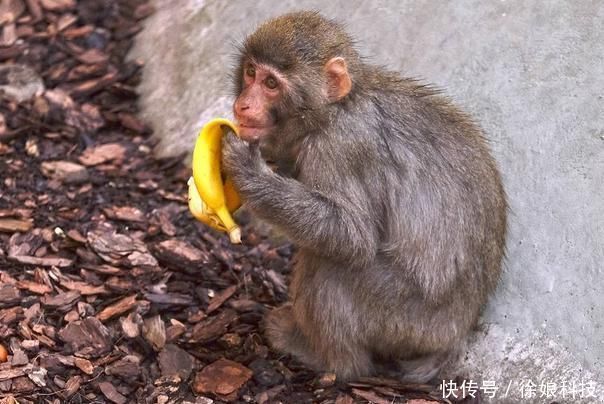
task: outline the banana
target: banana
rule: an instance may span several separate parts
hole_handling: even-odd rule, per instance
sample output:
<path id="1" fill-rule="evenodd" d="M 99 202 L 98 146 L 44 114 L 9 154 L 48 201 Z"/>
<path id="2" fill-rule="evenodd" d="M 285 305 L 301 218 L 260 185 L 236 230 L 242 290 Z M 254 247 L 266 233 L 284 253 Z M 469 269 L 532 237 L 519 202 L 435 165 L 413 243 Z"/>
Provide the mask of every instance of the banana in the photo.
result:
<path id="1" fill-rule="evenodd" d="M 216 229 L 227 232 L 232 243 L 241 243 L 241 230 L 230 215 L 241 206 L 241 201 L 229 177 L 224 180 L 221 171 L 221 141 L 223 134 L 223 126 L 230 128 L 234 133 L 239 134 L 236 125 L 227 119 L 217 118 L 205 124 L 197 138 L 193 153 L 192 171 L 193 175 L 188 181 L 189 209 L 196 219 Z"/>

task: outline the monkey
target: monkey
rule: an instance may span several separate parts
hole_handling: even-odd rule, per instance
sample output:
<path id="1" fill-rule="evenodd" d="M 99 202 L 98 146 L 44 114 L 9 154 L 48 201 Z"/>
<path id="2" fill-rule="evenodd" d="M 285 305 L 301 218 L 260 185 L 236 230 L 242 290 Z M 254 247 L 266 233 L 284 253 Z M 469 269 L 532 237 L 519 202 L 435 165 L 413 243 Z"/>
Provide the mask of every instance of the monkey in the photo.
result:
<path id="1" fill-rule="evenodd" d="M 234 71 L 235 93 L 233 112 L 239 127 L 239 136 L 224 136 L 222 163 L 250 212 L 286 235 L 297 247 L 287 303 L 268 312 L 264 321 L 265 335 L 273 350 L 292 355 L 314 370 L 334 372 L 340 381 L 375 375 L 395 375 L 404 382 L 432 382 L 469 334 L 500 278 L 505 251 L 507 204 L 500 174 L 482 129 L 437 88 L 369 63 L 356 51 L 355 42 L 340 23 L 313 11 L 298 11 L 267 20 L 242 42 Z M 273 171 L 266 162 L 274 161 L 281 170 Z"/>

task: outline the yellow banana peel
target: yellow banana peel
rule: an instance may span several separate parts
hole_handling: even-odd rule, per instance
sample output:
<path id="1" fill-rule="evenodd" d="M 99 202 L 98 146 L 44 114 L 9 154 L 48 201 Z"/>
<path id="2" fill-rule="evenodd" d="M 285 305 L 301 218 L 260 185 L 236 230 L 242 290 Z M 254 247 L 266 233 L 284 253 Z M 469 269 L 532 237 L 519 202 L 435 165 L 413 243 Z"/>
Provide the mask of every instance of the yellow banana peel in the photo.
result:
<path id="1" fill-rule="evenodd" d="M 192 165 L 193 175 L 188 181 L 188 189 L 189 209 L 196 219 L 218 230 L 228 232 L 231 243 L 241 243 L 241 230 L 230 215 L 241 206 L 241 201 L 230 179 L 224 177 L 221 171 L 221 140 L 226 127 L 238 134 L 237 126 L 227 119 L 217 118 L 206 123 L 200 132 L 194 148 Z"/>

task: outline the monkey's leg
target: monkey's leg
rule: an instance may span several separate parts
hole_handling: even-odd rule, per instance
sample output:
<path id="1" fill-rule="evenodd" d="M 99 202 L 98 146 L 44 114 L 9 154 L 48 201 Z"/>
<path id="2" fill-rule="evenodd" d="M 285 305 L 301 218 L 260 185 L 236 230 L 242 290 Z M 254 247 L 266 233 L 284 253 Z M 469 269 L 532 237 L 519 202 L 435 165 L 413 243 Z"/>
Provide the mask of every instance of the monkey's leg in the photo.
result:
<path id="1" fill-rule="evenodd" d="M 265 322 L 266 335 L 271 346 L 276 350 L 291 354 L 308 366 L 318 370 L 335 372 L 339 380 L 349 380 L 361 376 L 367 376 L 372 373 L 373 365 L 368 351 L 355 339 L 355 335 L 350 330 L 355 327 L 346 322 L 351 318 L 339 312 L 336 305 L 327 304 L 319 306 L 321 312 L 317 314 L 310 313 L 303 299 L 297 298 L 295 311 L 292 304 L 287 304 L 273 311 L 267 315 Z M 296 312 L 301 313 L 305 320 L 304 329 L 309 330 L 310 338 L 304 335 L 297 320 Z"/>

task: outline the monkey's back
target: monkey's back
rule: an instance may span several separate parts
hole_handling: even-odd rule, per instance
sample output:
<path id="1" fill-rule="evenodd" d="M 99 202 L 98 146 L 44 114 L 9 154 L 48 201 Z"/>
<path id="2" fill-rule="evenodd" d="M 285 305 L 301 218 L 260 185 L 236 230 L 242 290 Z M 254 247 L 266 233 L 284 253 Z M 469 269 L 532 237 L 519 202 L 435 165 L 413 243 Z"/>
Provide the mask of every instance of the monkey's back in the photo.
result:
<path id="1" fill-rule="evenodd" d="M 374 99 L 383 118 L 380 135 L 386 152 L 383 157 L 385 172 L 397 171 L 385 176 L 390 194 L 384 209 L 382 253 L 387 263 L 390 259 L 403 274 L 400 286 L 406 288 L 415 284 L 420 295 L 415 299 L 426 301 L 426 308 L 434 308 L 433 315 L 440 318 L 443 324 L 459 322 L 452 328 L 461 333 L 475 321 L 488 296 L 495 288 L 501 272 L 506 232 L 506 201 L 500 176 L 481 130 L 468 116 L 434 91 L 411 81 L 403 80 L 394 84 L 390 99 L 384 97 Z M 418 318 L 429 313 L 418 312 Z"/>
<path id="2" fill-rule="evenodd" d="M 338 278 L 354 295 L 355 301 L 363 301 L 368 310 L 357 313 L 366 324 L 364 337 L 373 345 L 382 347 L 385 356 L 394 351 L 406 351 L 415 354 L 454 345 L 467 334 L 500 277 L 506 232 L 506 201 L 498 170 L 479 127 L 445 98 L 412 81 L 383 79 L 379 92 L 364 88 L 356 94 L 355 105 L 361 107 L 334 118 L 348 138 L 351 161 L 355 155 L 365 154 L 364 161 L 351 169 L 357 177 L 365 194 L 371 201 L 374 226 L 379 234 L 379 244 L 374 263 L 363 269 L 344 274 Z M 314 259 L 310 253 L 302 252 L 305 268 L 312 267 Z M 360 121 L 351 115 L 378 116 L 377 120 Z M 325 144 L 330 140 L 323 139 L 313 150 L 330 150 Z M 374 321 L 370 317 L 380 305 L 381 316 Z M 349 186 L 351 198 L 361 191 Z M 331 149 L 330 153 L 347 153 Z M 326 266 L 320 259 L 315 264 Z M 335 269 L 324 268 L 325 273 Z"/>

